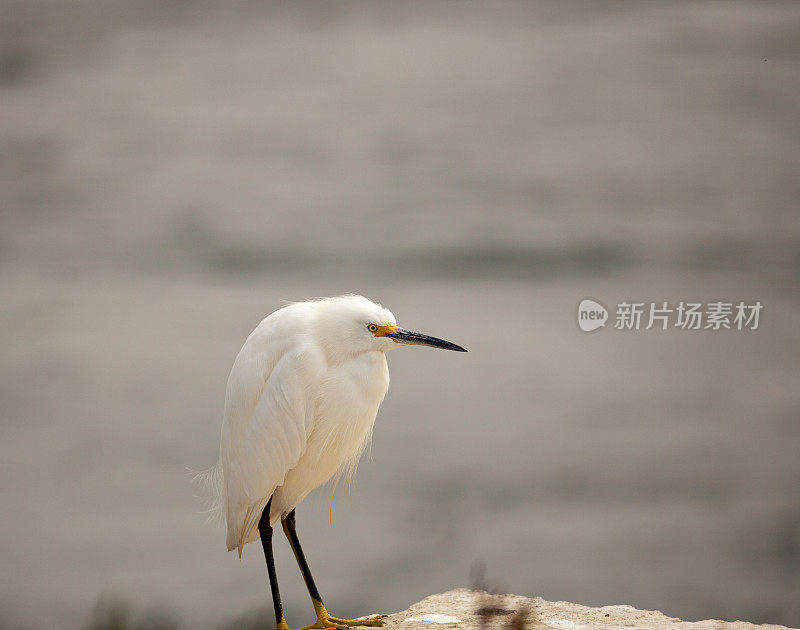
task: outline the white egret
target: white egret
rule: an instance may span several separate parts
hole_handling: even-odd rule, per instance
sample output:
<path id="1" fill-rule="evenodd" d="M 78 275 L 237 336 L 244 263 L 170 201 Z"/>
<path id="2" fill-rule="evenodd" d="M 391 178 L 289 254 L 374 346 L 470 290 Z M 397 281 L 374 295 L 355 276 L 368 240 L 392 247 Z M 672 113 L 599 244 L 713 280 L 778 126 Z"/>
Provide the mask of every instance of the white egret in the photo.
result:
<path id="1" fill-rule="evenodd" d="M 267 316 L 249 336 L 233 364 L 227 385 L 220 451 L 220 495 L 227 522 L 227 550 L 238 549 L 240 558 L 244 545 L 260 538 L 265 556 L 278 630 L 290 630 L 283 615 L 272 550 L 272 526 L 280 519 L 311 597 L 317 618 L 308 628 L 342 628 L 355 625 L 383 626 L 381 616 L 349 620 L 332 617 L 323 605 L 295 531 L 295 508 L 309 492 L 343 472 L 353 472 L 361 453 L 370 438 L 376 414 L 388 388 L 389 375 L 384 352 L 400 345 L 424 345 L 465 352 L 464 348 L 447 341 L 398 328 L 393 313 L 362 296 L 350 295 L 313 301 L 293 303 Z"/>

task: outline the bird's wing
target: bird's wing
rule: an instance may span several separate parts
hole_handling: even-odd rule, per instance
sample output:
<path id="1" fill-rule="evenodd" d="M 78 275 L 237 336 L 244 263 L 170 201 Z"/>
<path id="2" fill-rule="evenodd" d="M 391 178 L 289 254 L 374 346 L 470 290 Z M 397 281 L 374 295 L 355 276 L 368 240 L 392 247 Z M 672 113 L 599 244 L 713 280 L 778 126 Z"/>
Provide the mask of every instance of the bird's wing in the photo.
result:
<path id="1" fill-rule="evenodd" d="M 224 480 L 225 504 L 228 530 L 227 549 L 239 548 L 239 555 L 257 525 L 263 510 L 276 487 L 283 484 L 286 474 L 295 467 L 305 450 L 313 416 L 314 399 L 309 399 L 309 392 L 315 391 L 313 384 L 319 373 L 318 359 L 312 349 L 303 350 L 283 339 L 264 346 L 246 343 L 235 363 L 229 379 L 220 455 Z"/>

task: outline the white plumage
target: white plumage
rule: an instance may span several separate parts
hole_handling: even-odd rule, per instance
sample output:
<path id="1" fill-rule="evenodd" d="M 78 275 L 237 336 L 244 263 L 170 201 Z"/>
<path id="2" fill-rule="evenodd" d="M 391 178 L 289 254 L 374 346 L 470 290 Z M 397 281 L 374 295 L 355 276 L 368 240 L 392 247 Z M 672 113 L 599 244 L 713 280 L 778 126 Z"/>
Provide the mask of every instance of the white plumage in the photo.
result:
<path id="1" fill-rule="evenodd" d="M 378 408 L 388 388 L 389 374 L 384 352 L 400 343 L 384 335 L 377 336 L 367 328 L 371 325 L 390 330 L 397 327 L 393 313 L 363 297 L 353 295 L 316 301 L 293 303 L 267 316 L 249 336 L 235 361 L 228 380 L 220 448 L 221 494 L 227 525 L 227 549 L 241 552 L 244 545 L 259 538 L 258 521 L 271 496 L 270 525 L 290 512 L 309 492 L 341 473 L 354 469 L 363 448 L 369 441 Z"/>
<path id="2" fill-rule="evenodd" d="M 400 345 L 424 345 L 458 351 L 466 350 L 450 342 L 397 327 L 393 313 L 363 297 L 352 295 L 290 304 L 265 318 L 247 339 L 235 361 L 228 380 L 218 466 L 208 478 L 215 482 L 227 521 L 227 550 L 238 549 L 240 558 L 246 543 L 260 539 L 265 557 L 278 630 L 290 630 L 283 613 L 272 546 L 273 525 L 280 520 L 305 582 L 318 620 L 302 630 L 344 630 L 353 626 L 383 626 L 382 616 L 343 619 L 331 616 L 323 603 L 297 536 L 295 506 L 311 491 L 339 474 L 354 472 L 361 453 L 370 438 L 377 411 L 390 384 L 385 351 Z"/>

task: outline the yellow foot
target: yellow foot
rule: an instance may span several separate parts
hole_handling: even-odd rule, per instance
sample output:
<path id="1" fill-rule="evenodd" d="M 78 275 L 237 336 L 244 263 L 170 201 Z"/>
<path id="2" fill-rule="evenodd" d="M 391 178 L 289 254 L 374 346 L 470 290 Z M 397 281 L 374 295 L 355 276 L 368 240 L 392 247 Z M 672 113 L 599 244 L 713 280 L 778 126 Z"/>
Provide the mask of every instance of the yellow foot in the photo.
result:
<path id="1" fill-rule="evenodd" d="M 329 616 L 328 619 L 335 624 L 342 625 L 347 627 L 354 626 L 365 626 L 380 627 L 384 625 L 383 617 L 380 615 L 369 617 L 365 617 L 348 620 Z"/>
<path id="2" fill-rule="evenodd" d="M 351 619 L 343 619 L 331 616 L 320 602 L 314 601 L 317 614 L 317 619 L 315 623 L 299 630 L 330 630 L 335 629 L 339 630 L 355 626 L 366 626 L 379 627 L 385 625 L 381 615 Z"/>
<path id="3" fill-rule="evenodd" d="M 354 626 L 368 626 L 379 627 L 384 625 L 383 619 L 380 615 L 372 617 L 367 617 L 355 619 L 340 619 L 326 614 L 325 616 L 319 617 L 315 623 L 300 629 L 301 630 L 340 630 Z"/>

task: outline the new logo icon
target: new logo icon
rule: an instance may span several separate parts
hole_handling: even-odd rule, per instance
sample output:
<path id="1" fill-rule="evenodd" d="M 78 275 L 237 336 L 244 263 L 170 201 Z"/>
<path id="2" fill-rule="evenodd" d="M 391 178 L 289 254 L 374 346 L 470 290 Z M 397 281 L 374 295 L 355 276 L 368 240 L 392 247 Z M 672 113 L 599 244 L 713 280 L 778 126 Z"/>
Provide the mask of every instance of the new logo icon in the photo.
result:
<path id="1" fill-rule="evenodd" d="M 586 298 L 579 303 L 577 311 L 577 317 L 578 325 L 583 332 L 591 332 L 605 326 L 608 316 L 608 310 L 601 304 L 593 299 Z"/>

